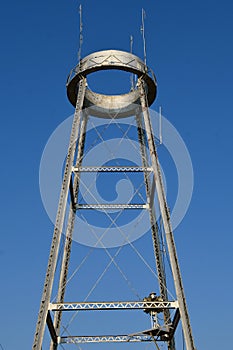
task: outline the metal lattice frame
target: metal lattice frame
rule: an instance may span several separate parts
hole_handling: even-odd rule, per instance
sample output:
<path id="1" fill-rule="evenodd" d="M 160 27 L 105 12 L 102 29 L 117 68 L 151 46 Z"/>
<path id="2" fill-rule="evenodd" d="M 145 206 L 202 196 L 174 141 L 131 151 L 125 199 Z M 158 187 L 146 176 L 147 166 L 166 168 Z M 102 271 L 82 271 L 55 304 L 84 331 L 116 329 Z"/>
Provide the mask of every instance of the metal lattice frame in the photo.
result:
<path id="1" fill-rule="evenodd" d="M 59 344 L 69 344 L 109 342 L 137 342 L 160 341 L 166 342 L 169 350 L 175 350 L 174 333 L 181 318 L 183 332 L 187 350 L 195 350 L 192 334 L 177 256 L 170 220 L 170 215 L 166 201 L 158 158 L 151 126 L 148 108 L 154 101 L 156 94 L 156 82 L 153 72 L 137 57 L 129 53 L 113 50 L 96 52 L 88 56 L 79 62 L 68 78 L 67 87 L 68 98 L 75 107 L 75 111 L 59 202 L 56 220 L 45 281 L 36 328 L 33 346 L 32 350 L 41 350 L 45 331 L 46 322 L 51 336 L 50 350 L 56 350 Z M 64 301 L 75 216 L 76 211 L 85 209 L 100 210 L 116 209 L 148 210 L 150 218 L 153 244 L 159 283 L 161 300 L 151 301 L 86 302 L 72 302 L 68 303 Z M 101 166 L 82 167 L 82 163 L 88 115 L 82 111 L 87 106 L 93 116 L 109 118 L 123 118 L 134 114 L 136 118 L 142 163 L 141 167 Z M 164 327 L 155 328 L 137 334 L 125 335 L 70 336 L 62 337 L 60 331 L 62 313 L 67 311 L 108 310 L 147 310 L 151 312 L 162 312 L 164 316 Z M 80 176 L 81 172 L 106 172 L 143 173 L 146 191 L 147 203 L 131 203 L 111 205 L 103 204 L 82 204 L 78 203 Z M 91 91 L 86 88 L 86 76 L 93 72 L 107 69 L 116 69 L 128 71 L 138 76 L 137 88 L 128 94 L 117 96 L 100 95 Z M 177 298 L 177 300 L 168 301 L 166 279 L 163 267 L 153 199 L 155 191 L 157 192 L 158 200 L 164 228 Z M 66 232 L 56 304 L 51 302 L 51 297 L 62 232 L 64 228 Z M 69 192 L 71 200 L 67 225 L 65 228 L 65 215 Z M 150 167 L 147 157 L 146 143 L 148 144 L 151 163 Z M 171 318 L 170 309 L 175 309 L 175 316 Z M 149 177 L 152 172 L 153 176 L 152 184 Z M 76 149 L 78 154 L 75 160 Z M 144 133 L 142 125 L 146 128 Z M 51 317 L 54 312 L 54 319 Z"/>
<path id="2" fill-rule="evenodd" d="M 104 336 L 82 336 L 66 337 L 62 337 L 57 341 L 62 344 L 73 344 L 94 343 L 113 343 L 132 342 L 150 342 L 154 341 L 153 337 L 148 335 L 131 335 L 133 336 L 127 335 L 106 335 Z"/>
<path id="3" fill-rule="evenodd" d="M 103 166 L 101 167 L 73 167 L 73 172 L 151 172 L 153 168 L 149 167 L 144 167 L 122 166 Z"/>
<path id="4" fill-rule="evenodd" d="M 143 342 L 151 342 L 155 341 L 155 339 L 153 335 L 106 335 L 102 336 L 82 336 L 62 337 L 58 339 L 59 343 L 64 344 L 74 344 L 93 343 L 120 343 L 124 342 L 128 343 Z M 156 337 L 156 341 L 164 341 L 164 339 L 160 339 L 158 334 Z M 164 334 L 163 332 L 163 336 L 164 338 Z"/>
<path id="5" fill-rule="evenodd" d="M 126 310 L 135 309 L 133 310 L 140 309 L 154 309 L 158 310 L 171 309 L 178 309 L 178 301 L 151 301 L 153 302 L 145 301 L 120 301 L 116 302 L 112 302 L 89 302 L 57 303 L 50 303 L 48 309 L 51 311 L 63 310 L 70 311 L 78 310 L 76 311 L 87 310 L 122 310 L 120 309 Z"/>

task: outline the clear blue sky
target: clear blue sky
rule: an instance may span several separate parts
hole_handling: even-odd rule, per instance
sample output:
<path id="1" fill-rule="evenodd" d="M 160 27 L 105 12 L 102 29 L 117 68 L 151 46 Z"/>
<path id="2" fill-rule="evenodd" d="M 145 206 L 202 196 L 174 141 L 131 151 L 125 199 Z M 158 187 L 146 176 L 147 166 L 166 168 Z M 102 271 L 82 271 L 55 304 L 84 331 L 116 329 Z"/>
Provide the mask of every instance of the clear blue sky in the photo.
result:
<path id="1" fill-rule="evenodd" d="M 229 349 L 231 345 L 233 304 L 232 297 L 233 282 L 232 271 L 232 187 L 233 169 L 232 162 L 233 140 L 232 136 L 233 122 L 232 92 L 233 80 L 233 48 L 232 44 L 233 26 L 232 18 L 233 4 L 229 1 L 132 1 L 83 1 L 84 23 L 83 55 L 102 49 L 114 48 L 129 50 L 129 35 L 134 34 L 134 52 L 142 57 L 142 45 L 139 31 L 141 8 L 145 8 L 147 15 L 146 21 L 147 53 L 148 64 L 155 71 L 158 82 L 158 97 L 153 107 L 163 106 L 164 115 L 169 119 L 181 134 L 189 150 L 194 167 L 195 183 L 192 201 L 187 215 L 175 233 L 178 251 L 197 349 Z M 0 264 L 1 283 L 0 294 L 0 342 L 5 350 L 31 348 L 51 240 L 52 225 L 43 207 L 40 196 L 38 180 L 40 157 L 50 134 L 73 110 L 66 97 L 65 83 L 68 72 L 76 63 L 78 40 L 78 1 L 36 1 L 23 0 L 3 2 L 1 6 L 0 25 L 1 51 L 0 55 L 1 117 L 1 231 Z"/>

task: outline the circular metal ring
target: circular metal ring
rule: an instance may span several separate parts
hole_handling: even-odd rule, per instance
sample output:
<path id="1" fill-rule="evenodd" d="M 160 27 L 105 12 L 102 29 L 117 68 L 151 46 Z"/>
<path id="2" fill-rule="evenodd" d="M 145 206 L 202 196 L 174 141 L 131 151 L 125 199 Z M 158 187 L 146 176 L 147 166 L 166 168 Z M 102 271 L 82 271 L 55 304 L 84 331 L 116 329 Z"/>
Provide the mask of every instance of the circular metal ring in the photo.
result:
<path id="1" fill-rule="evenodd" d="M 117 119 L 131 116 L 135 114 L 139 107 L 139 103 L 140 97 L 139 90 L 134 90 L 129 93 L 125 94 L 117 95 L 105 95 L 96 93 L 86 88 L 85 96 L 84 107 L 88 109 L 88 114 L 98 117 L 105 118 L 113 118 Z"/>
<path id="2" fill-rule="evenodd" d="M 82 59 L 78 65 L 72 70 L 68 78 L 67 85 L 67 91 L 68 99 L 74 107 L 76 104 L 78 88 L 78 83 L 82 77 L 86 77 L 91 73 L 103 70 L 109 70 L 113 69 L 125 71 L 132 73 L 143 79 L 146 85 L 148 106 L 150 106 L 155 100 L 157 89 L 156 79 L 153 72 L 136 56 L 127 52 L 116 50 L 106 50 L 104 51 L 96 52 L 89 55 Z M 140 96 L 139 92 L 136 88 L 127 94 L 115 95 L 110 96 L 96 93 L 87 89 L 85 95 L 85 107 L 90 107 L 96 115 L 103 117 L 102 112 L 106 110 L 106 115 L 110 115 L 117 113 L 119 117 L 129 116 L 132 112 L 132 106 L 138 103 Z"/>

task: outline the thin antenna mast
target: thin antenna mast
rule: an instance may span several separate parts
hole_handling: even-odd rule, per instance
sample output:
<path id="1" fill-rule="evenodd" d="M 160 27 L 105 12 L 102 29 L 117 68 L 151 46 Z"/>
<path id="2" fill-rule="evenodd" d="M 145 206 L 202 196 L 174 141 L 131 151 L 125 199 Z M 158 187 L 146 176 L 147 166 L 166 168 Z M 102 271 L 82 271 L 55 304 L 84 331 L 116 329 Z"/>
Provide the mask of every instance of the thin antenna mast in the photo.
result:
<path id="1" fill-rule="evenodd" d="M 134 74 L 132 73 L 130 77 L 131 87 L 131 91 L 134 90 Z M 133 37 L 134 36 L 130 35 L 130 51 L 131 55 L 133 51 Z"/>
<path id="2" fill-rule="evenodd" d="M 134 36 L 130 35 L 130 51 L 131 55 L 133 51 L 133 37 Z"/>
<path id="3" fill-rule="evenodd" d="M 79 10 L 79 44 L 78 57 L 78 61 L 79 63 L 81 59 L 81 55 L 83 40 L 83 31 L 82 14 L 82 6 L 80 3 Z"/>
<path id="4" fill-rule="evenodd" d="M 160 105 L 159 110 L 159 142 L 161 146 L 163 140 L 162 139 L 162 108 Z"/>
<path id="5" fill-rule="evenodd" d="M 145 65 L 147 65 L 146 62 L 146 46 L 145 31 L 145 25 L 144 23 L 146 15 L 145 11 L 142 7 L 142 22 L 141 31 L 143 38 L 143 47 L 144 57 L 144 61 Z"/>

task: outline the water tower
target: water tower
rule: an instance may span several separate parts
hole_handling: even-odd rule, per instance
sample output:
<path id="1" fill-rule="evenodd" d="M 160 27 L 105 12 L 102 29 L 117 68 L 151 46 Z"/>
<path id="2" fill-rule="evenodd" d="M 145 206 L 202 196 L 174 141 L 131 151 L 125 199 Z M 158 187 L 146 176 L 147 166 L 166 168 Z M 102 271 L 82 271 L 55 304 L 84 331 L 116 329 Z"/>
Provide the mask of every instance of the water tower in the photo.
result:
<path id="1" fill-rule="evenodd" d="M 82 59 L 69 75 L 67 83 L 67 92 L 69 100 L 75 109 L 63 175 L 54 231 L 33 345 L 33 350 L 45 349 L 43 343 L 47 327 L 50 338 L 50 350 L 71 346 L 76 347 L 84 343 L 117 343 L 119 347 L 124 343 L 132 346 L 151 341 L 157 348 L 173 350 L 177 349 L 175 336 L 179 324 L 182 329 L 186 350 L 195 350 L 192 333 L 170 219 L 170 214 L 166 198 L 156 146 L 156 142 L 153 133 L 149 108 L 155 99 L 157 86 L 154 73 L 141 59 L 131 53 L 115 50 L 107 50 L 93 53 Z M 88 234 L 91 248 L 103 250 L 112 257 L 111 249 L 130 245 L 133 250 L 136 231 L 143 230 L 146 224 L 151 238 L 151 250 L 155 260 L 154 270 L 156 275 L 153 289 L 141 298 L 129 299 L 122 298 L 110 301 L 105 295 L 97 300 L 71 300 L 66 298 L 66 294 L 69 270 L 72 258 L 71 252 L 75 222 L 81 215 L 85 216 L 86 228 L 77 227 L 77 234 L 88 240 Z M 129 314 L 134 325 L 134 311 L 151 320 L 150 328 L 140 323 L 141 330 L 133 329 L 120 334 L 112 329 L 111 334 L 80 334 L 83 323 L 68 329 L 62 328 L 63 317 L 68 314 L 75 313 L 76 320 L 82 314 L 89 325 L 88 317 L 92 318 L 92 313 Z M 118 95 L 101 94 L 90 90 L 88 82 L 90 77 L 98 71 L 125 71 L 132 75 L 130 92 Z M 111 185 L 111 179 L 117 176 L 122 176 L 126 179 L 136 183 L 141 179 L 140 191 L 131 194 L 126 202 L 117 201 L 101 202 L 95 196 L 89 180 L 90 174 L 95 176 L 102 185 L 108 195 L 115 190 Z M 112 156 L 108 162 L 101 162 L 102 154 L 97 147 L 90 163 L 86 157 L 87 152 L 94 152 L 95 144 L 89 135 L 88 126 L 95 121 L 99 121 L 93 129 L 103 144 L 108 141 L 105 137 L 105 130 L 116 136 L 120 129 L 122 141 L 114 149 L 114 142 L 107 142 L 108 151 Z M 147 222 L 142 228 L 141 221 L 132 233 L 128 232 L 125 223 L 127 215 L 133 215 L 137 212 L 145 216 Z M 172 299 L 168 292 L 167 281 L 163 260 L 164 251 L 161 246 L 166 247 L 167 255 L 170 263 L 172 280 L 175 294 Z M 123 154 L 120 146 L 127 139 L 132 145 L 131 154 L 133 159 L 133 152 L 137 152 L 140 157 L 140 163 L 123 161 Z M 125 121 L 130 119 L 132 130 L 137 134 L 137 140 L 130 140 Z M 93 219 L 103 223 L 104 234 L 98 231 L 93 224 Z M 87 196 L 80 195 L 81 187 L 85 187 Z M 112 290 L 116 289 L 119 295 L 120 291 L 116 285 L 108 287 Z M 164 233 L 164 241 L 161 242 L 160 230 Z M 55 273 L 58 268 L 59 279 L 55 279 Z M 86 279 L 92 278 L 92 268 Z M 123 269 L 118 266 L 118 270 L 125 276 Z M 51 297 L 55 290 L 56 300 Z M 123 224 L 117 219 L 121 216 Z M 158 215 L 162 216 L 158 224 Z M 60 267 L 58 261 L 60 255 L 61 259 Z M 117 264 L 113 257 L 111 261 Z M 100 322 L 98 329 L 102 328 Z M 81 282 L 78 288 L 82 288 Z M 134 263 L 130 260 L 129 265 Z"/>

